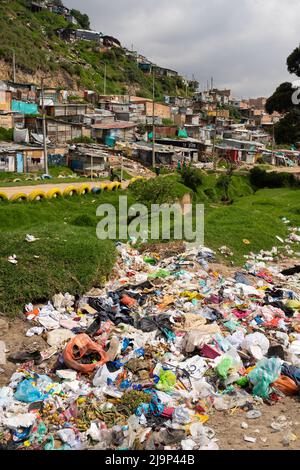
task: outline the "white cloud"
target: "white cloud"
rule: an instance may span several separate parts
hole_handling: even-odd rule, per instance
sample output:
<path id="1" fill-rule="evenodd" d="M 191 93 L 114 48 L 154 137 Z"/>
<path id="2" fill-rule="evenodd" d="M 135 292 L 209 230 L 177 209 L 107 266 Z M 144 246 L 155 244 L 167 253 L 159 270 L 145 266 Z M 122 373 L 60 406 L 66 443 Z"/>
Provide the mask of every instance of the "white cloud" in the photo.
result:
<path id="1" fill-rule="evenodd" d="M 299 43 L 298 27 L 300 16 L 300 3 L 296 0 L 176 0 L 133 0 L 114 0 L 110 2 L 106 0 L 63 0 L 67 6 L 76 8 L 89 14 L 93 28 L 116 37 L 126 46 L 130 48 L 133 43 L 134 48 L 160 65 L 175 69 L 191 78 L 193 73 L 203 86 L 212 75 L 217 86 L 229 86 L 236 96 L 269 96 L 282 81 L 293 81 L 286 68 L 286 58 Z"/>

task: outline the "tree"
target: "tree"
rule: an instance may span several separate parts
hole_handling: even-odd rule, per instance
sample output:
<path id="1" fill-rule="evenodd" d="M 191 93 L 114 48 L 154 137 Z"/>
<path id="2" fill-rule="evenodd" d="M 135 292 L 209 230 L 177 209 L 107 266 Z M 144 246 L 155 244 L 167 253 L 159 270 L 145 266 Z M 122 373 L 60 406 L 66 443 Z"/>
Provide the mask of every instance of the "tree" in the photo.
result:
<path id="1" fill-rule="evenodd" d="M 189 91 L 193 93 L 197 92 L 198 88 L 199 90 L 199 85 L 200 85 L 198 81 L 196 80 L 190 80 L 188 84 L 189 90 Z"/>
<path id="2" fill-rule="evenodd" d="M 79 10 L 73 9 L 72 9 L 70 13 L 76 19 L 78 23 L 81 28 L 89 30 L 90 28 L 90 20 L 88 15 L 86 14 L 81 13 Z"/>
<path id="3" fill-rule="evenodd" d="M 300 76 L 300 46 L 293 51 L 287 59 L 287 63 L 288 71 L 292 74 L 296 74 L 299 78 Z"/>
<path id="4" fill-rule="evenodd" d="M 267 99 L 266 106 L 266 110 L 269 114 L 273 114 L 274 112 L 285 113 L 291 110 L 292 106 L 292 95 L 295 90 L 292 87 L 292 83 L 286 82 L 279 86 L 271 97 Z"/>
<path id="5" fill-rule="evenodd" d="M 293 143 L 300 142 L 300 109 L 293 109 L 284 116 L 275 126 L 275 139 L 277 143 L 284 144 L 289 144 Z"/>
<path id="6" fill-rule="evenodd" d="M 300 107 L 293 102 L 292 96 L 296 90 L 292 83 L 286 82 L 281 84 L 267 101 L 266 106 L 266 111 L 270 114 L 277 112 L 284 114 L 283 118 L 275 125 L 275 139 L 277 144 L 294 144 L 300 140 Z M 291 74 L 295 74 L 300 78 L 300 47 L 297 47 L 290 55 L 287 59 L 287 66 L 288 70 Z"/>

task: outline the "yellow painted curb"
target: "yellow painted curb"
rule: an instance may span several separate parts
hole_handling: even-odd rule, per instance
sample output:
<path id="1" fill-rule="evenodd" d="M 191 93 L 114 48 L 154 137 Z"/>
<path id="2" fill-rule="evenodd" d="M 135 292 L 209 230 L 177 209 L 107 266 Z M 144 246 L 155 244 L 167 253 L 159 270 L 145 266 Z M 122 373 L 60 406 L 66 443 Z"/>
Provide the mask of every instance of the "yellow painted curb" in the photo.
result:
<path id="1" fill-rule="evenodd" d="M 110 191 L 114 191 L 118 188 L 118 184 L 117 182 L 113 182 L 109 184 L 108 185 L 108 190 Z"/>
<path id="2" fill-rule="evenodd" d="M 46 193 L 40 190 L 36 190 L 31 193 L 30 193 L 28 197 L 29 201 L 38 201 L 46 198 Z"/>
<path id="3" fill-rule="evenodd" d="M 62 197 L 62 191 L 58 188 L 54 188 L 50 190 L 49 190 L 46 195 L 48 199 L 55 199 L 61 197 Z"/>
<path id="4" fill-rule="evenodd" d="M 68 188 L 67 186 L 63 192 L 63 195 L 67 197 L 69 196 L 78 195 L 78 189 L 74 186 L 68 186 Z"/>
<path id="5" fill-rule="evenodd" d="M 133 184 L 134 183 L 139 180 L 143 180 L 145 178 L 141 177 L 135 177 L 131 179 L 128 185 L 129 186 Z"/>
<path id="6" fill-rule="evenodd" d="M 6 194 L 1 192 L 0 193 L 0 200 L 3 201 L 8 201 L 8 198 Z"/>
<path id="7" fill-rule="evenodd" d="M 10 201 L 15 202 L 26 201 L 28 200 L 28 196 L 24 193 L 20 193 L 22 192 L 18 193 L 17 193 L 12 196 L 11 195 Z"/>
<path id="8" fill-rule="evenodd" d="M 84 184 L 79 187 L 79 191 L 80 195 L 85 195 L 91 192 L 91 189 L 89 185 L 85 184 Z"/>

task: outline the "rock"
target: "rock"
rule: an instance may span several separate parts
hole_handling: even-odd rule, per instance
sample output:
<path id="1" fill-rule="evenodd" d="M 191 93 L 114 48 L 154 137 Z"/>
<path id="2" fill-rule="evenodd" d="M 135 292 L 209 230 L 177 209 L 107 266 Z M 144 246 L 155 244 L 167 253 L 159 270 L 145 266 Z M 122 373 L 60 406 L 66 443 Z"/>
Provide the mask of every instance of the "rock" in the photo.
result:
<path id="1" fill-rule="evenodd" d="M 0 337 L 4 337 L 8 332 L 9 328 L 9 326 L 8 322 L 3 319 L 0 319 Z"/>
<path id="2" fill-rule="evenodd" d="M 256 410 L 252 410 L 248 412 L 247 413 L 246 415 L 247 419 L 257 419 L 261 417 L 262 415 L 262 413 L 260 411 Z"/>
<path id="3" fill-rule="evenodd" d="M 4 341 L 0 341 L 0 365 L 5 365 L 6 363 L 6 346 Z"/>
<path id="4" fill-rule="evenodd" d="M 64 344 L 75 336 L 70 330 L 62 329 L 57 329 L 47 333 L 47 343 L 52 347 L 56 347 L 58 348 L 64 345 Z"/>

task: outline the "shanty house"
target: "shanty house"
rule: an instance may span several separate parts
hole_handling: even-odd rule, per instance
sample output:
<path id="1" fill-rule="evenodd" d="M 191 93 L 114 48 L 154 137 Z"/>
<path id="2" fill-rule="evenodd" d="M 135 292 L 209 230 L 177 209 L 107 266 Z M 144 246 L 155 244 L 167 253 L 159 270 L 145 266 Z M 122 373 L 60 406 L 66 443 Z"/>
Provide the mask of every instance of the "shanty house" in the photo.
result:
<path id="1" fill-rule="evenodd" d="M 68 165 L 73 171 L 81 173 L 94 172 L 104 171 L 106 166 L 107 161 L 109 154 L 105 148 L 98 145 L 88 144 L 77 144 L 74 148 L 70 148 L 68 159 Z"/>
<path id="2" fill-rule="evenodd" d="M 120 41 L 117 39 L 111 36 L 103 35 L 101 38 L 101 42 L 104 44 L 102 45 L 109 48 L 112 47 L 120 48 L 122 47 Z"/>
<path id="3" fill-rule="evenodd" d="M 10 172 L 25 173 L 38 171 L 44 169 L 44 160 L 43 151 L 41 147 L 37 147 L 25 146 L 12 143 L 8 143 L 0 142 L 0 172 Z"/>
<path id="4" fill-rule="evenodd" d="M 92 137 L 96 139 L 99 142 L 105 143 L 111 145 L 118 140 L 128 142 L 133 142 L 135 135 L 136 124 L 131 122 L 123 121 L 116 121 L 112 123 L 101 123 L 92 125 Z"/>
<path id="5" fill-rule="evenodd" d="M 47 136 L 51 143 L 64 144 L 72 141 L 72 140 L 84 137 L 91 137 L 91 128 L 81 123 L 77 123 L 67 122 L 62 120 L 56 119 L 46 119 L 46 130 Z M 42 136 L 42 118 L 26 117 L 26 126 L 31 132 Z"/>
<path id="6" fill-rule="evenodd" d="M 80 122 L 84 115 L 88 114 L 90 109 L 90 105 L 86 104 L 66 104 L 61 103 L 57 104 L 53 104 L 47 105 L 45 107 L 47 115 L 53 118 L 59 118 L 60 120 L 76 122 Z"/>

